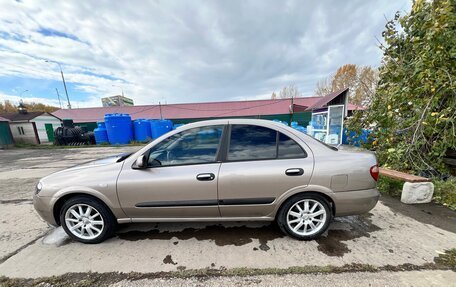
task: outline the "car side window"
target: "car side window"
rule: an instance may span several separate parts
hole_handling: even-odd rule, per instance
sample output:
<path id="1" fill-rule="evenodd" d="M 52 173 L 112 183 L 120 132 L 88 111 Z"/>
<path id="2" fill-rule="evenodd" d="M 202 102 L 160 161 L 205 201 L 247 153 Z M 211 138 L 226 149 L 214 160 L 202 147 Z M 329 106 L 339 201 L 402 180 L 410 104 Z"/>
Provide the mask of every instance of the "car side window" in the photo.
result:
<path id="1" fill-rule="evenodd" d="M 222 134 L 223 125 L 216 126 L 213 126 L 189 129 L 176 134 L 165 139 L 152 148 L 149 153 L 148 167 L 153 167 L 183 165 L 209 163 L 215 162 Z"/>
<path id="2" fill-rule="evenodd" d="M 299 158 L 304 158 L 308 156 L 301 146 L 292 139 L 284 134 L 280 133 L 279 132 L 278 154 L 278 158 L 280 159 Z"/>
<path id="3" fill-rule="evenodd" d="M 277 131 L 264 127 L 252 125 L 231 125 L 231 133 L 228 153 L 227 158 L 230 161 L 251 160 L 274 159 L 277 157 Z"/>

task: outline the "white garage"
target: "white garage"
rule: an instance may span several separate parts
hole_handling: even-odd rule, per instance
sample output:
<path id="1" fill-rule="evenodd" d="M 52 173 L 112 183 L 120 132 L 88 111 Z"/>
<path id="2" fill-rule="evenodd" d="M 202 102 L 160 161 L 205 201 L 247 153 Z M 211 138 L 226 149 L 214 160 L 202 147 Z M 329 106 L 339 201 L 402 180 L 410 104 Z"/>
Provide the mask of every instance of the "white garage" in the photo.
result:
<path id="1" fill-rule="evenodd" d="M 61 125 L 61 120 L 58 118 L 46 112 L 27 112 L 26 110 L 22 110 L 15 113 L 6 113 L 0 114 L 0 116 L 9 120 L 10 128 L 11 132 L 16 143 L 22 143 L 37 144 L 53 142 L 54 140 L 54 130 Z"/>

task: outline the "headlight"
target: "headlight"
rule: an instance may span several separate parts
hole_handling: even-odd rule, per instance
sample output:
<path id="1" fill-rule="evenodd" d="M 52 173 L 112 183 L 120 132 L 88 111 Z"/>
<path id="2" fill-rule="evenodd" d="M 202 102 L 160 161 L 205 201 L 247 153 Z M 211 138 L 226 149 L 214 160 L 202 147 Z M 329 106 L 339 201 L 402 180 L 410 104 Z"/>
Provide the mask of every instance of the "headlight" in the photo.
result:
<path id="1" fill-rule="evenodd" d="M 36 186 L 36 190 L 35 194 L 37 194 L 41 191 L 43 186 L 41 182 L 39 182 Z"/>

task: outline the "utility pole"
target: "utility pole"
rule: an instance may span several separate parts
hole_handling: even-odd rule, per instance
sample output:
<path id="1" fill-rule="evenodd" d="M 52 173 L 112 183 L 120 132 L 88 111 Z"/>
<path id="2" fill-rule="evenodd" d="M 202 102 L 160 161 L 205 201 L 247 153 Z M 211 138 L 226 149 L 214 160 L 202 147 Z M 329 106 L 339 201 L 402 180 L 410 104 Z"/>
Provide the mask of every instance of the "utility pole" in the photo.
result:
<path id="1" fill-rule="evenodd" d="M 27 89 L 25 90 L 21 92 L 20 91 L 20 96 L 19 97 L 21 98 L 23 93 L 30 91 Z"/>
<path id="2" fill-rule="evenodd" d="M 290 125 L 291 127 L 291 122 L 293 121 L 294 105 L 294 98 L 292 95 L 291 99 L 290 114 L 291 112 L 290 121 Z"/>
<path id="3" fill-rule="evenodd" d="M 59 93 L 57 88 L 55 88 L 58 98 L 60 109 L 62 109 L 62 106 Z"/>
<path id="4" fill-rule="evenodd" d="M 160 101 L 159 103 L 160 117 L 162 121 L 163 119 L 162 112 L 161 103 Z"/>
<path id="5" fill-rule="evenodd" d="M 55 62 L 52 63 L 57 63 L 60 69 L 62 79 L 64 87 L 65 92 L 67 99 L 68 105 L 68 109 L 71 109 L 71 105 L 68 94 L 65 80 L 62 68 L 60 64 L 61 63 Z M 46 60 L 44 61 L 50 63 L 52 61 Z"/>
<path id="6" fill-rule="evenodd" d="M 61 73 L 62 79 L 64 86 L 65 91 L 68 103 L 68 109 L 71 109 L 71 106 L 67 90 L 66 84 L 63 73 L 62 69 L 60 65 L 59 63 L 59 65 Z"/>

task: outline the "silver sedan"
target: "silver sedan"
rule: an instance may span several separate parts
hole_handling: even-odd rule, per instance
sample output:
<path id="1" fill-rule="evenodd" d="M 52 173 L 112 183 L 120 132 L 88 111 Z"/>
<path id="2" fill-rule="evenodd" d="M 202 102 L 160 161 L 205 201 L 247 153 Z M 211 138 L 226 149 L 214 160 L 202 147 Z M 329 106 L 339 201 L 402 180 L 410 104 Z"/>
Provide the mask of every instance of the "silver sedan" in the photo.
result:
<path id="1" fill-rule="evenodd" d="M 182 126 L 156 139 L 135 153 L 116 156 L 95 161 L 55 173 L 39 180 L 34 197 L 34 205 L 39 214 L 52 225 L 61 225 L 72 239 L 85 243 L 98 243 L 113 235 L 118 224 L 134 222 L 238 221 L 276 221 L 283 232 L 296 239 L 309 240 L 319 236 L 327 229 L 333 217 L 366 213 L 375 206 L 380 195 L 375 187 L 379 172 L 375 155 L 367 152 L 352 152 L 337 150 L 285 125 L 265 120 L 241 119 L 224 119 L 198 122 Z"/>

